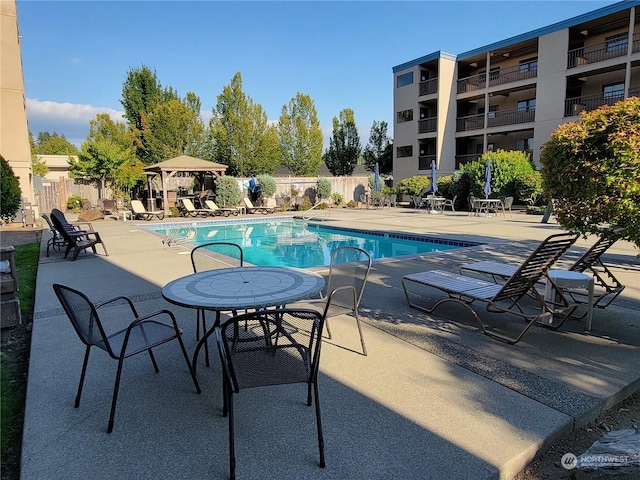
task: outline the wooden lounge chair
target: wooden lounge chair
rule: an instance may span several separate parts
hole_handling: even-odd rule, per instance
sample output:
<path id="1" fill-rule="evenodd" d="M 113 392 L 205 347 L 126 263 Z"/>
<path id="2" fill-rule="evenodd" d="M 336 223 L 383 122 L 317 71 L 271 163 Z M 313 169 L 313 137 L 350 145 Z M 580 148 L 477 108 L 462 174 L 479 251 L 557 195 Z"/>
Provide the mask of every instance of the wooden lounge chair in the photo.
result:
<path id="1" fill-rule="evenodd" d="M 267 214 L 275 212 L 275 208 L 271 207 L 261 206 L 254 206 L 249 198 L 245 197 L 243 197 L 243 201 L 248 214 L 249 213 L 261 212 L 266 215 Z"/>
<path id="2" fill-rule="evenodd" d="M 604 309 L 624 290 L 625 286 L 621 284 L 611 271 L 601 260 L 602 255 L 615 243 L 616 239 L 600 237 L 593 245 L 570 266 L 566 270 L 593 275 L 594 285 L 598 288 L 593 300 L 593 307 Z M 488 261 L 483 261 L 463 265 L 459 268 L 461 272 L 465 271 L 491 275 L 495 282 L 501 281 L 513 275 L 518 268 L 517 264 Z M 562 289 L 554 289 L 568 295 L 574 303 L 588 304 L 587 294 L 584 290 Z M 584 317 L 585 313 L 579 318 Z"/>
<path id="3" fill-rule="evenodd" d="M 217 215 L 216 210 L 209 209 L 195 208 L 195 207 L 191 199 L 182 197 L 183 198 L 179 198 L 179 202 L 181 205 L 181 213 L 185 216 L 195 216 L 193 217 L 202 216 L 204 217 L 209 216 L 213 216 Z"/>
<path id="4" fill-rule="evenodd" d="M 217 215 L 221 215 L 227 217 L 230 215 L 238 216 L 240 210 L 236 207 L 218 207 L 216 203 L 212 200 L 205 200 L 205 205 L 210 209 L 216 212 Z"/>
<path id="5" fill-rule="evenodd" d="M 65 241 L 66 245 L 64 257 L 66 259 L 71 252 L 73 252 L 71 260 L 75 261 L 81 251 L 91 248 L 93 253 L 97 253 L 95 245 L 99 243 L 102 247 L 106 256 L 108 256 L 108 252 L 104 243 L 101 239 L 99 233 L 92 230 L 83 230 L 67 229 L 60 220 L 60 215 L 54 213 L 55 209 L 53 209 L 51 219 L 53 224 Z"/>
<path id="6" fill-rule="evenodd" d="M 156 217 L 161 221 L 164 217 L 164 211 L 147 211 L 143 204 L 140 200 L 131 200 L 131 207 L 133 212 L 134 218 L 138 218 L 149 221 L 154 217 Z"/>
<path id="7" fill-rule="evenodd" d="M 402 284 L 408 304 L 413 307 L 432 314 L 442 303 L 455 302 L 467 308 L 479 323 L 484 334 L 511 344 L 517 343 L 536 321 L 551 328 L 558 328 L 575 309 L 575 305 L 563 304 L 559 309 L 557 305 L 548 303 L 534 287 L 551 267 L 570 247 L 578 238 L 577 234 L 564 233 L 551 236 L 544 240 L 502 285 L 445 271 L 434 270 L 409 275 L 402 277 Z M 487 311 L 495 313 L 509 313 L 527 320 L 526 326 L 517 336 L 511 337 L 488 329 L 470 305 L 476 301 L 486 303 Z M 409 284 L 422 285 L 440 290 L 448 295 L 448 298 L 438 301 L 431 309 L 413 302 L 408 288 Z M 520 301 L 529 295 L 535 299 L 536 304 L 531 313 L 527 313 Z M 552 324 L 553 316 L 560 317 L 559 323 Z"/>

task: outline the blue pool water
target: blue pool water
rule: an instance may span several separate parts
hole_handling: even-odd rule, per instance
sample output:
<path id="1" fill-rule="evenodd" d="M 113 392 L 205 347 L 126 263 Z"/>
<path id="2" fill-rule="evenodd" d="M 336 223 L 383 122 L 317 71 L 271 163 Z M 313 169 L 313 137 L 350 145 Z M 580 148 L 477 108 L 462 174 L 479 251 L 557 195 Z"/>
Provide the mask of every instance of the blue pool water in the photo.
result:
<path id="1" fill-rule="evenodd" d="M 362 248 L 371 254 L 373 259 L 379 259 L 455 249 L 475 245 L 473 244 L 400 233 L 373 232 L 306 222 L 287 218 L 273 218 L 260 221 L 233 221 L 199 222 L 193 224 L 197 229 L 197 237 L 191 242 L 195 245 L 218 241 L 237 243 L 242 246 L 245 262 L 260 266 L 285 266 L 301 268 L 325 266 L 329 266 L 331 252 L 336 248 L 342 246 L 354 246 Z M 173 227 L 184 224 L 158 225 L 146 227 L 159 234 L 166 235 Z"/>

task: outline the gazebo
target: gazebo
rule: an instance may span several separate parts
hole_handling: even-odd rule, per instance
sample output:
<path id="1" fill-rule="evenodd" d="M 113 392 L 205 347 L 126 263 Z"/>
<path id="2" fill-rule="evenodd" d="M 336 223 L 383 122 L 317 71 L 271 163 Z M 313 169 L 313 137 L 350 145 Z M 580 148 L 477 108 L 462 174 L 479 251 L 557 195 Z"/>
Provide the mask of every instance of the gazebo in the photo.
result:
<path id="1" fill-rule="evenodd" d="M 163 206 L 165 215 L 169 215 L 168 198 L 166 187 L 166 180 L 179 172 L 189 172 L 197 174 L 201 179 L 200 184 L 204 185 L 202 179 L 205 173 L 210 172 L 215 177 L 224 176 L 228 166 L 210 161 L 185 155 L 183 155 L 156 164 L 145 167 L 144 169 L 149 178 L 156 175 L 161 175 L 162 184 Z"/>

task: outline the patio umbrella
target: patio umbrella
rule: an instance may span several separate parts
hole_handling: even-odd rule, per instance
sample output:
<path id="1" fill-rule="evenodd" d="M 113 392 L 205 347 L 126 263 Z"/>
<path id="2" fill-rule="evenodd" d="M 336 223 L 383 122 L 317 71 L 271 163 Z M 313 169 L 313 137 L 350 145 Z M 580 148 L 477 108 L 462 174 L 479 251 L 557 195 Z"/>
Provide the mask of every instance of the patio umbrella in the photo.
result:
<path id="1" fill-rule="evenodd" d="M 380 186 L 379 183 L 379 166 L 378 162 L 376 162 L 374 170 L 374 189 L 375 191 L 379 191 Z"/>
<path id="2" fill-rule="evenodd" d="M 487 198 L 491 193 L 491 165 L 490 158 L 488 158 L 486 162 L 485 173 L 485 179 L 484 192 Z"/>
<path id="3" fill-rule="evenodd" d="M 436 193 L 438 189 L 437 184 L 437 169 L 436 164 L 434 160 L 432 160 L 431 165 L 431 189 L 432 193 Z"/>

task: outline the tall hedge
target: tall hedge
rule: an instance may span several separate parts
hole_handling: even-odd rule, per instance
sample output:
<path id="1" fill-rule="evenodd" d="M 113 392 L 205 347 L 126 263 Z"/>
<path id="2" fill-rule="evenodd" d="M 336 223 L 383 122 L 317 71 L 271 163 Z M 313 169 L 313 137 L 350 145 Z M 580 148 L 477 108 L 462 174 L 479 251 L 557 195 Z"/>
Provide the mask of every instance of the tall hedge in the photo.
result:
<path id="1" fill-rule="evenodd" d="M 580 120 L 561 125 L 552 134 L 550 139 L 543 147 L 541 154 L 543 188 L 546 197 L 554 200 L 554 212 L 558 221 L 564 228 L 585 234 L 601 232 L 602 227 L 613 225 L 623 227 L 619 236 L 640 246 L 640 98 L 633 97 L 612 106 L 604 106 L 583 115 Z M 616 235 L 612 231 L 604 235 Z"/>
<path id="2" fill-rule="evenodd" d="M 18 178 L 15 175 L 11 167 L 2 155 L 0 155 L 0 216 L 3 220 L 7 221 L 14 216 L 20 207 L 21 197 L 21 191 Z"/>

